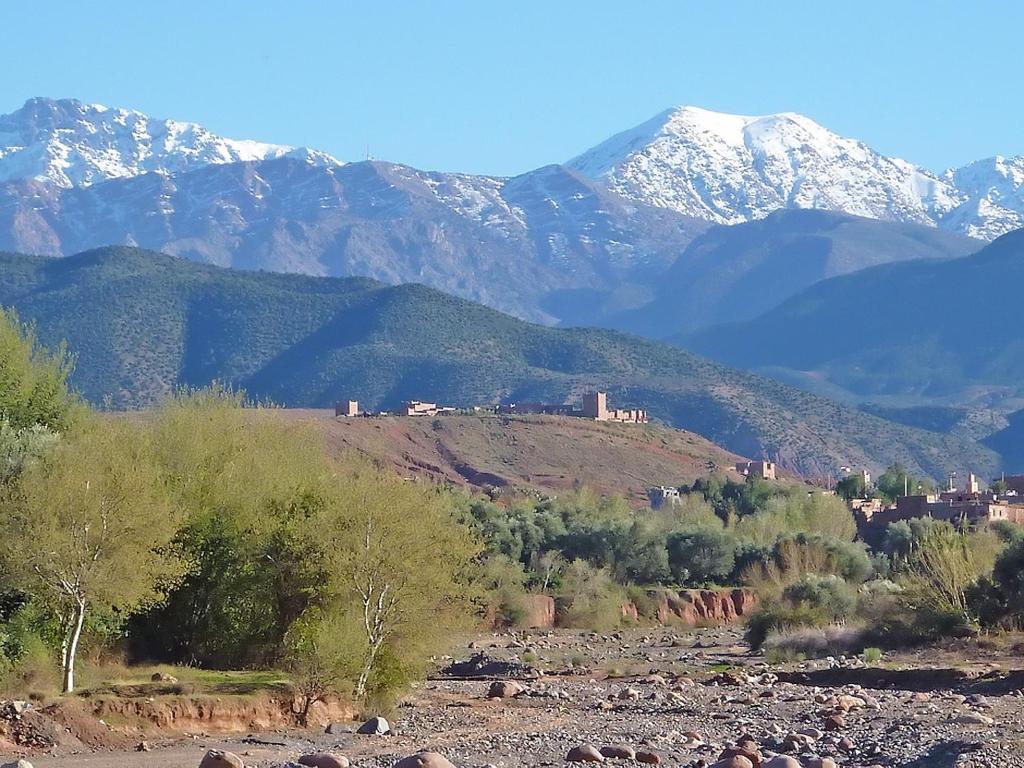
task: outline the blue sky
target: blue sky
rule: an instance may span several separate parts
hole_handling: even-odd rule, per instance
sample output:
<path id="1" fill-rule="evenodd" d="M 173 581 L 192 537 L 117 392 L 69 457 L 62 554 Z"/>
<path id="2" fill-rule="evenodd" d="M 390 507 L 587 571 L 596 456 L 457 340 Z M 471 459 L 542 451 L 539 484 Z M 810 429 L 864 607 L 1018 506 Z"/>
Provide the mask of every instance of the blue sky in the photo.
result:
<path id="1" fill-rule="evenodd" d="M 317 147 L 345 159 L 361 159 L 366 154 L 423 168 L 509 174 L 568 159 L 611 135 L 678 103 L 749 115 L 789 110 L 804 113 L 839 133 L 864 140 L 877 149 L 937 169 L 996 154 L 1024 154 L 1024 111 L 1020 52 L 1024 36 L 1024 2 L 786 2 L 782 0 L 682 2 L 464 2 L 437 0 L 398 2 L 176 0 L 172 3 L 51 0 L 5 12 L 0 57 L 0 113 L 15 110 L 30 96 L 74 97 L 202 123 L 223 135 Z"/>

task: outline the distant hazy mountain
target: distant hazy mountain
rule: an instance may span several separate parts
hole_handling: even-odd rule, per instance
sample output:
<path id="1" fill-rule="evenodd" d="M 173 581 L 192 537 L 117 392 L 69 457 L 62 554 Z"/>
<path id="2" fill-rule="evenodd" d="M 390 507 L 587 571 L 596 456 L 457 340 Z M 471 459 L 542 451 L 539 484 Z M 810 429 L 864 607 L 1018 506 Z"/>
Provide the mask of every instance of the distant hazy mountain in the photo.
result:
<path id="1" fill-rule="evenodd" d="M 567 163 L 626 197 L 727 225 L 762 218 L 779 209 L 818 208 L 884 220 L 927 224 L 988 240 L 1024 224 L 1024 158 L 992 158 L 940 175 L 874 151 L 864 143 L 837 135 L 805 116 L 789 113 L 752 117 L 719 113 L 689 106 L 671 109 L 634 128 L 618 134 Z"/>
<path id="2" fill-rule="evenodd" d="M 678 340 L 688 348 L 730 364 L 773 373 L 790 382 L 803 377 L 815 387 L 826 382 L 861 396 L 892 395 L 933 398 L 1008 400 L 1024 394 L 1024 329 L 1017 295 L 1024 282 L 1024 229 L 1003 236 L 974 255 L 945 261 L 915 261 L 881 266 L 818 283 L 754 320 L 711 328 Z"/>
<path id="3" fill-rule="evenodd" d="M 754 318 L 793 295 L 823 279 L 855 272 L 865 268 L 891 262 L 963 256 L 981 249 L 983 242 L 922 225 L 887 222 L 820 210 L 785 210 L 772 213 L 763 219 L 727 227 L 715 227 L 694 240 L 659 280 L 656 299 L 646 306 L 619 316 L 614 322 L 619 327 L 660 338 L 713 325 Z"/>
<path id="4" fill-rule="evenodd" d="M 813 475 L 835 472 L 839 466 L 864 466 L 876 471 L 896 459 L 933 477 L 966 465 L 989 475 L 998 469 L 998 456 L 974 442 L 897 425 L 757 376 L 730 369 L 664 344 L 597 329 L 555 329 L 531 324 L 416 284 L 390 287 L 368 279 L 337 279 L 226 270 L 135 249 L 107 248 L 63 259 L 0 255 L 0 304 L 15 306 L 26 320 L 35 321 L 41 339 L 50 344 L 66 339 L 78 358 L 74 381 L 90 400 L 121 406 L 152 404 L 181 384 L 200 385 L 216 379 L 241 385 L 252 395 L 295 406 L 325 406 L 342 397 L 354 397 L 370 408 L 395 406 L 406 397 L 459 405 L 515 400 L 563 401 L 592 387 L 609 388 L 613 401 L 646 407 L 655 418 L 694 431 L 743 456 L 771 456 L 790 469 Z"/>

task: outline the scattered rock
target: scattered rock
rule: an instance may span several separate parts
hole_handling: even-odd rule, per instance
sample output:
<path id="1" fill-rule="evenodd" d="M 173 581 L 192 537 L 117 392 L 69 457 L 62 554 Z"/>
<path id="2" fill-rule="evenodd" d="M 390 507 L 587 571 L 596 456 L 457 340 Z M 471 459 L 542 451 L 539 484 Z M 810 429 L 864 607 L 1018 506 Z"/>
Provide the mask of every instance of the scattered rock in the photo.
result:
<path id="1" fill-rule="evenodd" d="M 231 752 L 216 750 L 209 750 L 204 756 L 199 765 L 199 768 L 245 768 L 242 758 Z"/>
<path id="2" fill-rule="evenodd" d="M 24 759 L 20 759 L 14 762 L 5 763 L 0 766 L 0 768 L 33 768 L 33 764 Z"/>
<path id="3" fill-rule="evenodd" d="M 638 762 L 643 763 L 657 765 L 661 763 L 660 755 L 652 751 L 637 751 L 635 757 Z"/>
<path id="4" fill-rule="evenodd" d="M 335 735 L 347 732 L 348 730 L 345 724 L 337 722 L 330 722 L 325 729 L 325 733 L 331 735 Z"/>
<path id="5" fill-rule="evenodd" d="M 603 762 L 605 759 L 599 750 L 590 744 L 586 744 L 576 746 L 570 749 L 566 757 L 566 762 Z"/>
<path id="6" fill-rule="evenodd" d="M 388 722 L 384 717 L 376 716 L 371 718 L 364 723 L 357 729 L 357 733 L 363 735 L 387 735 L 391 733 L 391 729 Z"/>
<path id="7" fill-rule="evenodd" d="M 160 672 L 154 672 L 151 677 L 151 682 L 159 682 L 171 684 L 177 683 L 178 679 L 172 675 Z"/>
<path id="8" fill-rule="evenodd" d="M 802 768 L 800 762 L 795 758 L 789 755 L 779 754 L 770 758 L 762 764 L 762 768 Z"/>
<path id="9" fill-rule="evenodd" d="M 136 745 L 135 750 L 137 752 L 150 752 L 151 748 L 147 741 L 141 741 Z"/>

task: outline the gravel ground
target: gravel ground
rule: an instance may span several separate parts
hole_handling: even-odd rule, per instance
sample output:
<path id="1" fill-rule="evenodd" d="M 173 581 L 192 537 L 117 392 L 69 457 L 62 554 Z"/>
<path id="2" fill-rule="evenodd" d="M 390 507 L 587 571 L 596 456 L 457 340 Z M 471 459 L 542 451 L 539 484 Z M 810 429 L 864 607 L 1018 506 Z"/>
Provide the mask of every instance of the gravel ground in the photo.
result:
<path id="1" fill-rule="evenodd" d="M 993 663 L 958 655 L 938 650 L 890 659 L 868 668 L 859 660 L 831 659 L 771 666 L 742 646 L 738 629 L 637 631 L 602 636 L 569 631 L 479 637 L 456 658 L 463 659 L 481 651 L 498 660 L 524 660 L 544 673 L 518 681 L 525 690 L 512 698 L 488 699 L 490 680 L 434 679 L 420 685 L 390 715 L 392 736 L 357 736 L 357 723 L 337 724 L 333 734 L 289 732 L 220 739 L 193 737 L 152 745 L 152 751 L 32 758 L 36 768 L 122 768 L 135 765 L 194 768 L 207 747 L 229 749 L 257 768 L 280 766 L 305 752 L 327 750 L 348 756 L 358 768 L 391 768 L 398 758 L 425 749 L 440 752 L 461 768 L 561 765 L 572 746 L 624 744 L 658 754 L 662 765 L 696 767 L 714 763 L 728 746 L 748 737 L 755 741 L 763 758 L 779 752 L 797 757 L 805 767 L 826 756 L 847 768 L 970 768 L 1024 766 L 1024 679 L 1019 656 Z"/>

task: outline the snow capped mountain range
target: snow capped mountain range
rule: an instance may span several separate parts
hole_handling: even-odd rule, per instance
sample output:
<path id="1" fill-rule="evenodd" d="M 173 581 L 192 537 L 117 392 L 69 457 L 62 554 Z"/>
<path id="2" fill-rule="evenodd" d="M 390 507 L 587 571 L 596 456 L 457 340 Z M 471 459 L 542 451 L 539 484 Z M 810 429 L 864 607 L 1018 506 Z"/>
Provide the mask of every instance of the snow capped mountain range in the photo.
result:
<path id="1" fill-rule="evenodd" d="M 988 159 L 939 175 L 897 158 L 883 156 L 861 142 L 836 135 L 807 117 L 791 113 L 752 117 L 718 113 L 694 107 L 679 107 L 665 112 L 636 127 L 615 136 L 568 162 L 569 166 L 603 183 L 622 196 L 726 225 L 763 218 L 774 210 L 790 208 L 820 208 L 884 220 L 926 224 L 987 240 L 1024 225 L 1024 157 Z"/>
<path id="2" fill-rule="evenodd" d="M 80 186 L 153 172 L 169 175 L 209 165 L 292 156 L 320 165 L 339 165 L 337 160 L 323 152 L 246 140 L 235 140 L 219 137 L 198 124 L 151 118 L 137 111 L 108 108 L 71 99 L 57 100 L 33 98 L 17 111 L 0 117 L 0 181 L 28 178 L 49 182 L 64 187 Z"/>
<path id="3" fill-rule="evenodd" d="M 862 142 L 836 135 L 809 118 L 791 112 L 750 118 L 686 106 L 667 110 L 644 123 L 611 138 L 568 162 L 567 166 L 603 184 L 618 196 L 718 224 L 731 224 L 760 219 L 779 209 L 819 208 L 883 220 L 923 224 L 987 240 L 1024 225 L 1024 157 L 991 157 L 939 175 L 900 159 L 880 155 Z M 69 189 L 153 172 L 171 176 L 207 166 L 291 157 L 321 168 L 339 167 L 342 162 L 318 150 L 219 137 L 196 123 L 151 118 L 137 111 L 86 104 L 76 100 L 29 99 L 20 110 L 0 117 L 0 182 L 30 178 Z M 511 211 L 496 211 L 490 202 L 504 180 L 442 173 L 446 183 L 437 190 L 465 215 L 507 219 Z"/>

